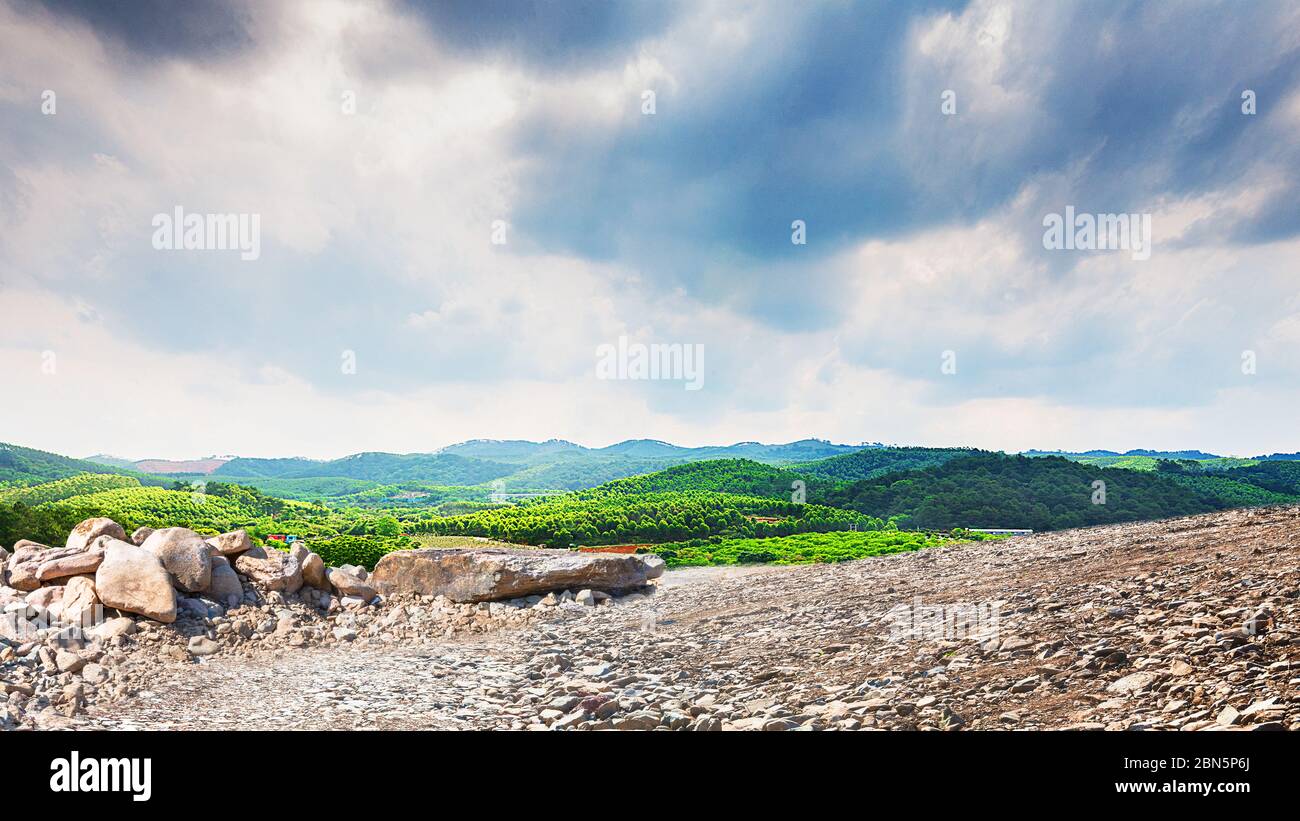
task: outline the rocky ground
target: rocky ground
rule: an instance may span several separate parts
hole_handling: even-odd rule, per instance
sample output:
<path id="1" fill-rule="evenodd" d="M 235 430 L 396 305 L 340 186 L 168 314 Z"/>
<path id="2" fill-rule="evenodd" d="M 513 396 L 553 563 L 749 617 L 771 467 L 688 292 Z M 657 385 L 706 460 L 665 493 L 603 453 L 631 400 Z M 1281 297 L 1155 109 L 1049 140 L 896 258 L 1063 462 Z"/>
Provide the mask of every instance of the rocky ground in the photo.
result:
<path id="1" fill-rule="evenodd" d="M 293 604 L 238 608 L 218 618 L 185 617 L 91 646 L 98 659 L 61 673 L 57 655 L 0 670 L 19 727 L 208 728 L 821 729 L 1007 729 L 1062 728 L 1204 730 L 1300 729 L 1300 507 L 1218 513 L 1163 522 L 1106 527 L 928 550 L 837 565 L 670 571 L 656 592 L 585 606 L 567 597 L 509 605 L 455 605 L 413 596 L 368 609 L 330 614 Z M 919 621 L 917 607 L 946 606 L 960 617 L 945 628 Z M 209 637 L 218 649 L 208 656 L 190 653 L 192 639 Z M 96 697 L 74 710 L 78 690 L 94 689 Z"/>

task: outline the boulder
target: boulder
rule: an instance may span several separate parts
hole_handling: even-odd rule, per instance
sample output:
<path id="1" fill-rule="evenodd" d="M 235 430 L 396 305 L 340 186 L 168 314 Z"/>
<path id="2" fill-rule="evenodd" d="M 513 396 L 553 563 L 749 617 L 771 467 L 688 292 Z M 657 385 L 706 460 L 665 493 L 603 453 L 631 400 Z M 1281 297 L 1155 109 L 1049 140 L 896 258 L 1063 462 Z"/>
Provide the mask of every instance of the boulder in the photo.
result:
<path id="1" fill-rule="evenodd" d="M 234 607 L 239 605 L 243 598 L 244 592 L 241 581 L 225 556 L 215 556 L 211 558 L 212 564 L 211 583 L 209 588 L 206 592 L 209 597 L 226 607 Z"/>
<path id="2" fill-rule="evenodd" d="M 369 576 L 368 572 L 364 567 L 356 565 L 341 565 L 338 569 L 343 571 L 363 581 L 367 581 Z"/>
<path id="3" fill-rule="evenodd" d="M 304 584 L 319 590 L 329 590 L 329 584 L 323 559 L 317 554 L 309 552 L 302 563 L 302 571 Z"/>
<path id="4" fill-rule="evenodd" d="M 374 599 L 377 594 L 375 588 L 355 575 L 340 568 L 326 570 L 329 585 L 337 592 L 340 597 L 356 597 L 368 602 Z"/>
<path id="5" fill-rule="evenodd" d="M 69 535 L 65 546 L 71 548 L 84 549 L 100 536 L 107 535 L 119 540 L 126 540 L 125 530 L 113 520 L 105 517 L 98 517 L 85 520 L 76 526 Z"/>
<path id="6" fill-rule="evenodd" d="M 640 556 L 623 554 L 570 552 L 565 550 L 496 548 L 452 549 L 427 548 L 389 553 L 381 558 L 369 581 L 384 596 L 407 593 L 444 596 L 455 602 L 477 602 L 507 599 L 570 589 L 618 591 L 645 586 L 650 569 Z"/>
<path id="7" fill-rule="evenodd" d="M 207 539 L 207 543 L 214 548 L 217 554 L 228 557 L 232 557 L 242 554 L 254 547 L 253 541 L 243 529 L 221 534 Z"/>
<path id="8" fill-rule="evenodd" d="M 40 627 L 27 620 L 25 612 L 7 612 L 0 615 L 0 639 L 4 639 L 15 644 L 31 641 L 37 638 Z"/>
<path id="9" fill-rule="evenodd" d="M 26 596 L 26 603 L 31 606 L 39 608 L 48 612 L 51 621 L 60 621 L 62 614 L 62 604 L 66 589 L 62 586 L 49 586 L 33 591 Z"/>
<path id="10" fill-rule="evenodd" d="M 95 589 L 93 576 L 79 575 L 71 578 L 63 588 L 64 592 L 62 599 L 62 621 L 88 627 L 94 623 L 100 601 Z"/>
<path id="11" fill-rule="evenodd" d="M 139 527 L 131 534 L 130 541 L 136 545 L 141 545 L 155 532 L 155 528 L 145 527 Z"/>
<path id="12" fill-rule="evenodd" d="M 89 636 L 106 641 L 121 636 L 131 635 L 137 632 L 136 622 L 131 618 L 122 616 L 110 619 L 86 631 Z"/>
<path id="13" fill-rule="evenodd" d="M 95 590 L 105 606 L 146 616 L 157 621 L 170 623 L 176 620 L 176 596 L 170 575 L 158 557 L 151 551 L 124 541 L 114 541 L 108 544 L 103 562 L 95 574 Z"/>
<path id="14" fill-rule="evenodd" d="M 35 575 L 42 563 L 52 557 L 51 552 L 55 549 L 48 546 L 27 540 L 21 540 L 14 544 L 13 554 L 8 561 L 8 585 L 20 591 L 30 591 L 38 588 L 41 584 Z M 69 551 L 62 547 L 59 552 L 69 555 L 76 554 L 77 550 Z"/>
<path id="15" fill-rule="evenodd" d="M 184 591 L 193 593 L 206 591 L 211 583 L 212 562 L 208 545 L 199 534 L 186 528 L 174 527 L 156 531 L 147 538 L 141 547 L 157 556 L 174 581 L 175 586 Z"/>
<path id="16" fill-rule="evenodd" d="M 41 562 L 38 566 L 35 574 L 38 582 L 45 583 L 70 576 L 93 574 L 102 562 L 105 546 L 113 538 L 106 536 L 100 536 L 84 549 L 64 548 L 53 550 L 39 557 Z"/>
<path id="17" fill-rule="evenodd" d="M 235 560 L 236 569 L 269 592 L 296 593 L 303 585 L 302 568 L 298 561 L 290 555 L 274 549 L 267 551 L 255 547 L 239 555 Z"/>
<path id="18" fill-rule="evenodd" d="M 24 600 L 25 596 L 24 592 L 8 586 L 0 586 L 0 609 L 10 603 Z"/>
<path id="19" fill-rule="evenodd" d="M 647 579 L 651 580 L 659 578 L 664 574 L 666 567 L 666 563 L 663 559 L 656 555 L 640 555 L 639 557 L 645 564 L 647 568 Z"/>

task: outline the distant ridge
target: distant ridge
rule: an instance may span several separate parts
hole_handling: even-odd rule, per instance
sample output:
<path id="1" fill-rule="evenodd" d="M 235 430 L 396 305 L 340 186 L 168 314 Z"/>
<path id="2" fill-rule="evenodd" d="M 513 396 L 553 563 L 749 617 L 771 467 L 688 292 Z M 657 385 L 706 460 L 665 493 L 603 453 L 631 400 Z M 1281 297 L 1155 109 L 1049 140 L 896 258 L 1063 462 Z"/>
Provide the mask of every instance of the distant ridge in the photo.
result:
<path id="1" fill-rule="evenodd" d="M 1032 449 L 1020 452 L 1027 456 L 1049 456 L 1106 457 L 1139 456 L 1168 459 L 1191 459 L 1195 460 L 1224 458 L 1218 455 L 1196 450 L 1172 451 L 1164 451 L 1144 449 L 1135 449 L 1124 452 L 1099 449 L 1080 452 Z"/>

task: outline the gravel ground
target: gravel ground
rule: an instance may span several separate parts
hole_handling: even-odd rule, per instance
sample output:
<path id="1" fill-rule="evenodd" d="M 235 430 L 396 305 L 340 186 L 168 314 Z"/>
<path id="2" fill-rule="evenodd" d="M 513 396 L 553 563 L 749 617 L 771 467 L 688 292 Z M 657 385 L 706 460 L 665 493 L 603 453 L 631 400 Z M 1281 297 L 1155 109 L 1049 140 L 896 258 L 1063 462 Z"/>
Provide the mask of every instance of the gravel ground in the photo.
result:
<path id="1" fill-rule="evenodd" d="M 264 655 L 214 655 L 196 663 L 162 667 L 146 691 L 69 720 L 67 727 L 230 728 L 768 729 L 1298 729 L 1300 721 L 1300 507 L 1222 513 L 1154 523 L 1112 526 L 922 551 L 830 566 L 687 569 L 668 573 L 654 597 L 631 597 L 607 608 L 558 607 L 551 618 L 524 627 L 460 639 L 369 639 L 346 645 L 268 650 Z M 900 611 L 916 605 L 963 607 L 994 617 L 956 631 L 900 635 Z"/>

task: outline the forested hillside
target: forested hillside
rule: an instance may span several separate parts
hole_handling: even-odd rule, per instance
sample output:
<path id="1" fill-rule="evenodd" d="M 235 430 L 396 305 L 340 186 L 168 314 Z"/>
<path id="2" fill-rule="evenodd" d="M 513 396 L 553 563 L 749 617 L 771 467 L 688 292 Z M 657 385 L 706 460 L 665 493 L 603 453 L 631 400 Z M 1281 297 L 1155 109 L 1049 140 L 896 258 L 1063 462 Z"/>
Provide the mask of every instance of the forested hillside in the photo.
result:
<path id="1" fill-rule="evenodd" d="M 700 490 L 791 499 L 795 481 L 806 481 L 803 475 L 795 471 L 742 459 L 718 459 L 680 465 L 649 474 L 621 479 L 603 485 L 592 491 L 616 494 L 630 494 L 675 491 Z"/>
<path id="2" fill-rule="evenodd" d="M 884 447 L 865 449 L 817 461 L 793 465 L 793 469 L 803 474 L 836 480 L 851 481 L 875 478 L 889 473 L 923 468 L 942 464 L 953 459 L 981 452 L 973 449 L 958 448 Z"/>
<path id="3" fill-rule="evenodd" d="M 439 485 L 475 485 L 514 473 L 517 468 L 506 464 L 448 454 L 396 454 L 372 452 L 355 454 L 341 459 L 323 462 L 300 459 L 235 459 L 222 465 L 211 475 L 222 479 L 257 478 L 262 479 L 339 478 L 376 481 L 387 484 L 403 482 L 421 482 Z"/>
<path id="4" fill-rule="evenodd" d="M 6 443 L 0 443 L 0 483 L 17 484 L 32 484 L 71 477 L 81 474 L 112 474 L 133 476 L 145 483 L 164 484 L 166 480 L 131 470 L 97 463 Z"/>
<path id="5" fill-rule="evenodd" d="M 1232 506 L 1209 490 L 1193 488 L 1154 473 L 1089 466 L 1058 457 L 1032 457 L 979 454 L 951 460 L 939 466 L 850 484 L 832 491 L 824 502 L 885 518 L 897 518 L 900 528 L 945 529 L 960 527 L 1023 528 L 1046 530 L 1201 513 Z M 1095 481 L 1105 482 L 1105 503 L 1094 503 Z"/>
<path id="6" fill-rule="evenodd" d="M 850 511 L 812 504 L 801 504 L 769 498 L 702 491 L 674 492 L 620 493 L 597 489 L 462 516 L 422 518 L 411 531 L 448 535 L 482 536 L 511 542 L 564 546 L 674 541 L 718 535 L 744 537 L 788 535 L 799 532 L 883 527 L 884 522 Z M 774 522 L 757 521 L 758 517 L 778 519 Z"/>

